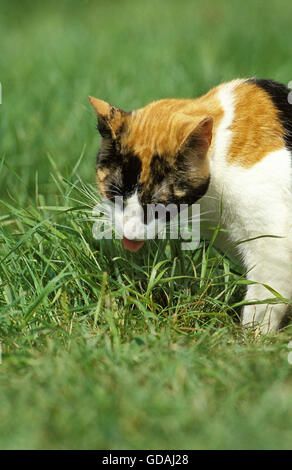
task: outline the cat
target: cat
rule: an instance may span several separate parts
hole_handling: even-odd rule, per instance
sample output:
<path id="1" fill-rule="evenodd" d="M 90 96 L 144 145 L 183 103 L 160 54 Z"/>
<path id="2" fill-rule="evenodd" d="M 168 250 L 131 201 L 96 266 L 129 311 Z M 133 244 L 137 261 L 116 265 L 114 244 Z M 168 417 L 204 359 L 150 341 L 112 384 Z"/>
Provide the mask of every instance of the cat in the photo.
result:
<path id="1" fill-rule="evenodd" d="M 198 201 L 202 211 L 212 213 L 212 221 L 227 229 L 218 238 L 219 245 L 224 248 L 236 245 L 236 253 L 245 267 L 249 282 L 245 299 L 251 303 L 244 306 L 241 319 L 242 325 L 255 328 L 261 333 L 275 333 L 281 326 L 288 312 L 287 303 L 252 304 L 252 301 L 263 301 L 272 295 L 267 285 L 286 299 L 292 299 L 292 232 L 291 228 L 292 202 L 292 106 L 288 100 L 289 88 L 273 80 L 250 78 L 223 83 L 196 99 L 164 99 L 153 102 L 138 110 L 127 112 L 96 98 L 88 97 L 97 114 L 99 131 L 102 137 L 101 146 L 97 158 L 97 172 L 99 191 L 103 198 L 113 200 L 114 196 L 123 196 L 123 204 L 120 209 L 120 222 L 123 221 L 123 243 L 126 250 L 137 251 L 144 244 L 143 235 L 145 227 L 145 212 L 147 204 L 192 204 Z M 133 216 L 125 215 L 128 207 L 134 208 Z"/>

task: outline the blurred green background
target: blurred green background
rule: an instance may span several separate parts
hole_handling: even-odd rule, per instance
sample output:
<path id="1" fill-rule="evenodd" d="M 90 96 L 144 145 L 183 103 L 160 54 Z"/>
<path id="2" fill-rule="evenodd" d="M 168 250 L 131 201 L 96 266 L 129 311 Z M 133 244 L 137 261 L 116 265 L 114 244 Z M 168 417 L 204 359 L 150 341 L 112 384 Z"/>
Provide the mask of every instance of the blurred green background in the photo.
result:
<path id="1" fill-rule="evenodd" d="M 96 199 L 85 193 L 81 183 L 73 194 L 78 172 L 85 184 L 95 184 L 95 158 L 99 143 L 95 117 L 87 98 L 89 94 L 128 110 L 140 107 L 153 100 L 165 97 L 196 97 L 221 82 L 235 78 L 253 76 L 276 79 L 286 84 L 292 79 L 291 0 L 122 0 L 70 1 L 0 0 L 0 78 L 3 102 L 0 106 L 0 340 L 2 347 L 2 363 L 0 367 L 0 448 L 111 448 L 137 448 L 251 449 L 292 448 L 292 367 L 288 362 L 289 328 L 273 338 L 257 338 L 239 329 L 238 320 L 244 288 L 244 274 L 229 260 L 203 241 L 194 253 L 180 252 L 173 243 L 147 244 L 136 254 L 125 253 L 119 241 L 95 241 L 92 236 L 92 223 L 76 205 L 87 200 L 89 215 Z"/>
<path id="2" fill-rule="evenodd" d="M 2 197 L 15 190 L 23 202 L 27 193 L 33 191 L 36 173 L 43 192 L 50 193 L 48 153 L 53 157 L 64 174 L 75 162 L 85 146 L 85 157 L 79 173 L 88 181 L 93 182 L 95 159 L 98 143 L 94 117 L 87 99 L 88 94 L 104 99 L 127 110 L 140 107 L 153 100 L 164 97 L 196 97 L 221 82 L 237 77 L 248 77 L 252 76 L 272 78 L 287 83 L 292 79 L 291 62 L 292 50 L 291 33 L 292 3 L 288 0 L 251 0 L 245 1 L 203 0 L 109 0 L 13 1 L 0 0 L 1 15 L 0 20 L 0 80 L 2 84 L 3 103 L 0 108 L 0 154 L 21 178 L 23 183 L 15 188 L 16 180 L 8 169 L 1 174 L 0 190 Z"/>

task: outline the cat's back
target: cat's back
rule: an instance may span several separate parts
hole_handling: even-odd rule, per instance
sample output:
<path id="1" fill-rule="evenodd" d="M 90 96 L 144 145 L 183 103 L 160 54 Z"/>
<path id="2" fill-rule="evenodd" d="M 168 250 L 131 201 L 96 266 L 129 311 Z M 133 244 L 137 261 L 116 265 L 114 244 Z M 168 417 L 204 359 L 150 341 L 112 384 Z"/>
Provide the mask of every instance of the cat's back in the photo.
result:
<path id="1" fill-rule="evenodd" d="M 239 239 L 249 238 L 250 234 L 243 229 L 251 224 L 261 230 L 269 232 L 265 224 L 269 222 L 269 217 L 263 220 L 262 215 L 268 207 L 271 215 L 285 213 L 286 210 L 291 213 L 292 205 L 292 107 L 289 103 L 289 89 L 283 85 L 271 80 L 250 78 L 252 79 L 240 79 L 219 85 L 214 96 L 219 103 L 223 111 L 222 115 L 219 119 L 213 137 L 213 146 L 210 152 L 211 174 L 211 179 L 208 191 L 200 202 L 202 211 L 208 213 L 216 223 L 220 219 L 223 226 L 228 228 Z M 222 215 L 220 207 L 221 202 L 224 210 Z M 262 220 L 259 228 L 257 220 Z"/>
<path id="2" fill-rule="evenodd" d="M 237 224 L 239 229 L 246 217 L 257 220 L 260 200 L 271 208 L 281 199 L 287 206 L 292 207 L 292 166 L 292 107 L 288 101 L 289 89 L 283 85 L 271 80 L 251 78 L 236 80 L 220 85 L 216 90 L 216 96 L 223 110 L 223 114 L 217 126 L 210 155 L 211 167 L 211 181 L 205 201 L 201 200 L 203 205 L 210 206 L 210 201 L 214 202 L 214 211 L 218 201 L 222 198 L 225 209 L 224 216 L 233 227 Z M 235 207 L 238 213 L 237 219 L 234 218 Z M 280 211 L 279 206 L 274 211 Z"/>
<path id="3" fill-rule="evenodd" d="M 249 168 L 259 162 L 269 154 L 278 150 L 285 149 L 292 153 L 292 106 L 289 102 L 289 89 L 284 85 L 273 80 L 250 78 L 252 79 L 239 79 L 219 85 L 216 89 L 216 99 L 218 99 L 223 110 L 223 116 L 217 127 L 217 153 L 223 151 L 227 163 L 238 165 Z"/>

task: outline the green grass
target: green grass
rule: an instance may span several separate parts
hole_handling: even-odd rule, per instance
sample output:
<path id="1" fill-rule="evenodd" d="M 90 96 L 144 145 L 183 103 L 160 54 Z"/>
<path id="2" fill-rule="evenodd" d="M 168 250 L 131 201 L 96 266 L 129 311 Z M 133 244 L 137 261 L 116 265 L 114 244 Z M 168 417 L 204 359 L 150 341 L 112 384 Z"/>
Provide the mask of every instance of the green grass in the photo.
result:
<path id="1" fill-rule="evenodd" d="M 0 36 L 1 42 L 0 64 L 2 91 L 0 130 L 0 336 L 2 348 L 2 363 L 0 367 L 0 449 L 31 448 L 109 448 L 272 449 L 292 448 L 292 367 L 288 361 L 288 343 L 291 337 L 291 326 L 274 337 L 257 337 L 240 329 L 239 318 L 245 283 L 242 269 L 208 243 L 202 242 L 194 253 L 180 251 L 178 241 L 149 243 L 136 254 L 125 252 L 118 240 L 95 240 L 92 236 L 91 211 L 97 199 L 94 168 L 99 139 L 95 130 L 95 118 L 86 98 L 89 93 L 129 110 L 161 97 L 195 97 L 221 81 L 240 76 L 272 77 L 287 84 L 292 78 L 290 61 L 292 45 L 290 38 L 292 5 L 288 0 L 252 1 L 105 1 L 11 2 L 1 0 Z"/>

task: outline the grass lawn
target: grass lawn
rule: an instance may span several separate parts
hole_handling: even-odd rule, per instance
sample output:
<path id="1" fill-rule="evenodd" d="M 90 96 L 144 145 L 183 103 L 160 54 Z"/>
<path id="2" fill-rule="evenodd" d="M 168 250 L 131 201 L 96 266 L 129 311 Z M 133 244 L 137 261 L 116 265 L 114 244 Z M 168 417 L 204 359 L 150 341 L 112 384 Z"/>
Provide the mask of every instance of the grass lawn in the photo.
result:
<path id="1" fill-rule="evenodd" d="M 118 240 L 95 240 L 92 235 L 92 210 L 97 198 L 95 183 L 95 157 L 99 143 L 94 115 L 87 100 L 88 94 L 104 99 L 127 110 L 142 106 L 152 100 L 164 97 L 195 97 L 222 81 L 245 76 L 273 78 L 286 84 L 292 79 L 291 58 L 291 25 L 292 5 L 289 0 L 247 1 L 139 0 L 15 2 L 0 0 L 0 81 L 3 85 L 0 112 L 0 334 L 2 354 L 0 369 L 0 449 L 162 449 L 288 449 L 292 442 L 292 365 L 287 361 L 292 330 L 291 325 L 274 337 L 257 337 L 240 329 L 239 318 L 245 283 L 242 269 L 204 240 L 195 252 L 181 252 L 177 242 L 149 242 L 136 254 L 125 252 Z"/>

